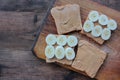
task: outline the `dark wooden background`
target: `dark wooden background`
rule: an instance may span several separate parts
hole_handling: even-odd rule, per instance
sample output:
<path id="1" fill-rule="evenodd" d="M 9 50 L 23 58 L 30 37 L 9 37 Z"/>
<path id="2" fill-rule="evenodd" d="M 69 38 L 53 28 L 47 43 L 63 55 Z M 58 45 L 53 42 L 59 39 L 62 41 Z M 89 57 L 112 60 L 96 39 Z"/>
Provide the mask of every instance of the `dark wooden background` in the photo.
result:
<path id="1" fill-rule="evenodd" d="M 32 53 L 31 48 L 36 37 L 37 32 L 41 23 L 46 13 L 48 8 L 50 7 L 53 0 L 0 0 L 0 80 L 94 80 L 72 71 L 65 69 L 54 64 L 46 64 L 45 61 L 39 59 Z M 94 1 L 109 7 L 117 10 L 120 11 L 120 0 L 92 0 Z M 55 69 L 54 70 L 54 71 L 51 70 Z"/>

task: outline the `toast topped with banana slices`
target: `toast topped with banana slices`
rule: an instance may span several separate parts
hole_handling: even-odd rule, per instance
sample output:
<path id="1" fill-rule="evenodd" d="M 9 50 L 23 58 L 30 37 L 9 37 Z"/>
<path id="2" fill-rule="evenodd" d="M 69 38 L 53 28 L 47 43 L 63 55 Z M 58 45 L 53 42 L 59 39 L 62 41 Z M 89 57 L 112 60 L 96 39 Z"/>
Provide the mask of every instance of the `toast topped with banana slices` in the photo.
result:
<path id="1" fill-rule="evenodd" d="M 93 11 L 95 10 L 91 11 L 90 11 L 86 20 L 84 23 L 83 28 L 81 32 L 83 34 L 84 34 L 89 37 L 96 41 L 97 43 L 102 44 L 105 42 L 103 41 L 109 40 L 111 36 L 111 31 L 112 31 L 117 29 L 117 22 L 111 18 L 102 13 L 101 13 L 97 11 Z"/>
<path id="2" fill-rule="evenodd" d="M 73 60 L 74 60 L 76 54 L 74 50 L 74 47 L 77 46 L 78 42 L 78 40 L 76 36 L 70 35 L 60 35 L 48 34 L 46 38 L 46 43 L 47 45 L 45 49 L 46 62 L 49 63 L 56 62 L 64 64 L 71 65 Z"/>

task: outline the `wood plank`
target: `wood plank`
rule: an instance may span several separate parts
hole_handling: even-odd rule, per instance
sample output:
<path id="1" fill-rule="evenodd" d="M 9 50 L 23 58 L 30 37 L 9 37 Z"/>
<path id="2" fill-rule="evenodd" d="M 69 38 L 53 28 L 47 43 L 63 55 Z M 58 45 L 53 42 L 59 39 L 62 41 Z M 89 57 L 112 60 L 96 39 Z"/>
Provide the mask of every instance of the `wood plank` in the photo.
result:
<path id="1" fill-rule="evenodd" d="M 16 0 L 18 1 L 14 0 L 11 1 L 7 0 L 3 1 L 5 0 L 1 0 L 0 3 L 0 11 L 16 11 L 29 12 L 35 12 L 33 11 L 41 12 L 41 13 L 46 10 L 47 10 L 48 6 L 50 1 L 46 0 L 42 1 L 44 0 Z"/>
<path id="2" fill-rule="evenodd" d="M 2 50 L 0 50 L 0 80 L 22 80 L 20 79 L 25 80 L 38 80 L 42 79 L 43 80 L 68 80 L 72 79 L 79 80 L 92 80 L 89 78 L 74 72 L 72 72 L 61 67 L 54 64 L 46 64 L 46 62 L 40 59 L 36 58 L 32 52 L 28 50 L 24 51 L 26 50 L 14 50 L 5 48 Z"/>
<path id="3" fill-rule="evenodd" d="M 119 25 L 120 21 L 120 15 L 119 17 L 120 13 L 120 12 L 114 10 L 106 7 L 97 3 L 93 2 L 89 0 L 83 0 L 85 1 L 81 0 L 60 0 L 56 1 L 55 5 L 64 5 L 70 3 L 76 3 L 80 5 L 81 7 L 82 22 L 84 22 L 86 18 L 88 13 L 92 8 L 93 11 L 93 9 L 101 12 L 109 16 L 114 19 L 118 22 L 118 28 L 112 35 L 111 39 L 106 42 L 105 43 L 105 44 L 101 46 L 95 43 L 95 42 L 88 38 L 82 35 L 77 33 L 77 32 L 73 34 L 76 34 L 81 37 L 81 39 L 87 40 L 88 41 L 94 45 L 107 53 L 108 53 L 108 55 L 107 59 L 104 64 L 99 71 L 96 77 L 97 79 L 102 80 L 112 80 L 112 79 L 116 80 L 120 78 L 119 74 L 120 74 L 119 68 L 120 58 L 115 58 L 120 55 L 119 52 L 120 45 L 118 44 L 117 44 L 120 38 L 116 36 L 119 36 L 120 32 L 119 33 L 120 26 L 119 28 L 120 24 Z M 38 58 L 43 58 L 44 60 L 44 56 L 40 56 L 44 54 L 44 43 L 43 41 L 46 35 L 50 33 L 57 33 L 55 25 L 54 20 L 51 16 L 50 14 L 49 17 L 48 17 L 46 22 L 44 26 L 43 25 L 44 29 L 42 31 L 34 48 L 34 51 Z M 68 65 L 67 68 L 71 69 Z M 66 65 L 63 66 L 66 67 Z M 116 42 L 113 41 L 115 40 Z M 39 52 L 38 50 L 39 48 Z M 114 15 L 115 14 L 117 15 Z M 43 46 L 40 46 L 41 45 Z"/>
<path id="4" fill-rule="evenodd" d="M 118 0 L 92 0 L 103 5 L 105 5 L 113 9 L 115 9 L 119 11 L 120 11 L 120 7 L 119 9 L 120 5 L 119 6 L 120 1 Z"/>
<path id="5" fill-rule="evenodd" d="M 32 46 L 32 42 L 34 38 L 33 30 L 34 32 L 36 28 L 35 29 L 34 21 L 33 23 L 35 13 L 33 12 L 8 12 L 0 11 L 0 44 L 3 46 L 0 46 L 0 48 L 6 47 L 7 48 L 18 48 L 18 45 L 20 49 L 20 45 L 22 50 L 23 49 L 24 49 L 28 47 L 30 51 L 31 46 L 30 48 L 31 44 Z M 22 45 L 23 47 L 22 49 Z M 28 44 L 30 45 L 27 45 Z"/>
<path id="6" fill-rule="evenodd" d="M 50 80 L 48 79 L 53 80 L 51 79 L 57 80 L 55 79 L 60 80 L 64 80 L 65 77 L 67 77 L 67 75 L 71 72 L 67 70 L 60 67 L 56 65 L 48 64 L 44 63 L 46 62 L 42 60 L 40 60 L 34 56 L 32 52 L 30 51 L 15 50 L 7 49 L 2 49 L 4 50 L 0 50 L 0 80 L 22 80 L 20 79 L 25 80 L 23 79 L 28 80 L 41 80 L 39 79 L 46 80 Z M 80 79 L 79 77 L 78 79 Z"/>
<path id="7" fill-rule="evenodd" d="M 1 43 L 0 49 L 8 48 L 11 49 L 27 50 L 31 50 L 31 47 L 36 36 L 36 33 L 39 27 L 39 25 L 38 25 L 41 21 L 47 11 L 48 7 L 49 9 L 50 3 L 52 1 L 44 0 L 45 1 L 41 0 L 34 0 L 36 1 L 30 0 L 22 0 L 18 1 L 14 0 L 11 1 L 7 0 L 6 1 L 2 0 L 1 2 L 0 0 L 0 45 Z"/>

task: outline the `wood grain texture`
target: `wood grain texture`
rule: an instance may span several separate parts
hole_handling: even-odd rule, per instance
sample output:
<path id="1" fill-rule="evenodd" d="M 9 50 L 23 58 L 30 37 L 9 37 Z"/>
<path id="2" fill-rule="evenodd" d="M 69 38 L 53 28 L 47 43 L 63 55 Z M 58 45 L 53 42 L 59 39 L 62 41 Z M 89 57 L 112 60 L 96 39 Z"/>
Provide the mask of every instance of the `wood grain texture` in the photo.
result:
<path id="1" fill-rule="evenodd" d="M 11 27 L 1 26 L 0 25 L 0 29 L 4 29 L 5 30 L 1 30 L 0 33 L 0 80 L 94 80 L 82 75 L 72 71 L 68 70 L 56 65 L 57 64 L 46 64 L 42 59 L 38 59 L 31 51 L 31 47 L 34 41 L 32 40 L 36 39 L 36 35 L 37 35 L 39 31 L 41 31 L 43 26 L 40 26 L 40 25 L 45 23 L 44 19 L 46 18 L 47 9 L 50 7 L 51 3 L 54 0 L 0 0 L 0 11 L 4 12 L 7 16 L 3 14 L 0 17 L 9 18 L 10 18 L 9 14 L 8 13 L 10 12 L 11 14 L 10 15 L 14 14 L 18 15 L 22 15 L 21 11 L 22 12 L 30 12 L 29 19 L 26 14 L 25 16 L 20 18 L 17 15 L 17 21 L 15 21 Z M 94 0 L 92 1 L 96 1 L 99 3 L 120 11 L 120 0 Z M 119 68 L 118 64 L 119 65 L 120 62 L 118 61 L 120 57 L 120 52 L 118 53 L 114 52 L 110 52 L 116 57 L 116 60 L 111 60 L 110 65 L 116 65 L 105 70 L 109 71 L 107 74 L 110 74 L 109 72 L 112 70 L 115 73 L 111 73 L 111 74 L 112 75 L 117 72 L 119 71 L 117 71 Z M 29 24 L 23 24 L 20 26 L 22 28 L 17 29 L 19 25 L 15 26 L 14 27 L 15 22 L 21 22 L 21 19 L 26 20 L 28 20 Z M 118 50 L 120 50 L 119 45 L 115 45 L 120 41 L 117 39 L 115 43 L 113 49 L 114 47 L 114 51 Z M 110 49 L 106 47 L 107 48 L 101 48 L 104 50 L 109 50 L 109 52 L 113 50 Z M 117 78 L 118 75 L 114 76 L 111 76 L 111 80 L 112 79 Z M 3 25 L 10 24 L 5 22 L 4 22 Z M 115 38 L 119 36 L 120 35 L 115 35 Z M 113 46 L 112 42 L 109 46 Z M 33 26 L 32 26 L 34 23 L 34 22 L 37 23 Z M 22 25 L 26 25 L 26 27 L 22 26 Z M 15 19 L 15 17 L 10 17 L 12 18 Z M 48 22 L 47 22 L 49 24 L 53 24 Z M 118 68 L 117 70 L 113 68 Z M 105 72 L 105 75 L 103 76 L 107 76 Z M 34 21 L 31 23 L 29 22 Z M 29 25 L 31 26 L 29 27 L 28 25 Z M 14 30 L 14 31 L 12 30 L 13 28 Z M 3 19 L 6 20 L 8 19 Z M 13 21 L 8 21 L 11 22 Z M 4 28 L 9 28 L 7 29 Z"/>
<path id="2" fill-rule="evenodd" d="M 15 50 L 13 49 L 26 50 L 31 50 L 32 45 L 36 35 L 36 33 L 39 27 L 37 24 L 40 23 L 41 20 L 44 16 L 47 11 L 48 6 L 49 7 L 50 3 L 49 2 L 51 1 L 43 0 L 45 1 L 39 0 L 34 0 L 36 1 L 28 0 L 24 0 L 18 1 L 14 0 L 8 1 L 10 0 L 3 1 L 5 0 L 1 0 L 0 3 L 0 45 L 1 43 L 0 49 L 7 48 L 11 49 Z M 37 22 L 35 22 L 35 16 L 37 16 Z M 32 3 L 34 3 L 30 5 L 32 6 L 29 6 L 31 2 Z M 16 7 L 17 4 L 20 7 Z M 45 5 L 49 5 L 47 6 Z"/>
<path id="3" fill-rule="evenodd" d="M 73 0 L 75 1 L 71 0 L 58 0 L 57 2 L 56 0 L 55 6 L 68 4 L 69 3 L 75 3 L 79 4 L 81 8 L 81 12 L 82 22 L 84 22 L 87 17 L 89 11 L 92 10 L 96 10 L 101 12 L 109 16 L 117 21 L 118 25 L 118 29 L 114 32 L 113 33 L 111 39 L 107 41 L 102 45 L 101 46 L 97 44 L 92 40 L 83 35 L 79 34 L 76 31 L 75 35 L 76 34 L 82 38 L 80 39 L 84 39 L 95 45 L 95 46 L 99 48 L 107 53 L 108 53 L 108 55 L 107 59 L 104 64 L 99 71 L 96 77 L 97 79 L 102 80 L 114 80 L 112 79 L 116 80 L 120 79 L 120 70 L 119 72 L 120 68 L 119 66 L 120 64 L 120 56 L 119 58 L 120 45 L 116 43 L 119 43 L 120 38 L 116 36 L 119 36 L 120 34 L 119 29 L 120 31 L 120 23 L 119 25 L 120 21 L 120 16 L 119 18 L 120 12 L 117 11 L 104 6 L 97 3 L 93 2 L 89 0 Z M 39 58 L 43 57 L 42 58 L 44 59 L 45 58 L 40 55 L 42 54 L 43 56 L 44 52 L 44 43 L 43 39 L 47 34 L 52 33 L 57 34 L 56 28 L 55 25 L 54 20 L 51 16 L 50 14 L 49 17 L 48 17 L 43 29 L 39 37 L 35 47 L 34 50 L 34 51 Z M 39 52 L 38 50 L 39 48 Z M 68 66 L 67 68 L 69 68 Z"/>
<path id="4" fill-rule="evenodd" d="M 32 53 L 31 51 L 27 51 L 15 50 L 14 51 L 9 49 L 3 49 L 5 50 L 0 50 L 0 55 L 1 53 L 0 60 L 0 80 L 22 80 L 20 79 L 25 80 L 23 79 L 28 80 L 35 80 L 33 79 L 38 80 L 63 80 L 65 76 L 67 76 L 69 73 L 69 71 L 57 66 L 57 65 L 50 64 L 46 64 L 45 61 L 37 59 Z M 52 77 L 54 76 L 59 76 L 57 77 Z M 6 56 L 8 57 L 3 57 Z"/>

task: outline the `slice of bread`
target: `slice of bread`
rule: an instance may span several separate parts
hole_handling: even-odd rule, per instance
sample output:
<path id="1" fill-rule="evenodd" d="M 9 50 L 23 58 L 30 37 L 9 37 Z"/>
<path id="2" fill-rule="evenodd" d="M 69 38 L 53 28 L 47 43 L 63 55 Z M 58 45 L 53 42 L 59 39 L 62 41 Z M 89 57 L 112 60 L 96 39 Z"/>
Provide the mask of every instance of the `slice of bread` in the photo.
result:
<path id="1" fill-rule="evenodd" d="M 92 32 L 86 32 L 82 29 L 80 33 L 81 34 L 83 34 L 90 38 L 96 42 L 101 45 L 106 41 L 102 39 L 101 36 L 97 37 L 92 36 L 91 33 Z M 99 22 L 97 20 L 95 23 L 94 21 L 94 26 L 98 25 L 102 26 L 103 29 L 107 27 L 107 25 L 103 25 L 105 26 L 99 24 Z M 100 12 L 99 13 L 99 14 L 100 15 L 106 15 Z M 85 21 L 89 20 L 88 15 Z M 113 18 L 111 18 L 108 16 L 107 16 L 109 20 L 111 19 Z M 90 10 L 89 14 L 91 12 Z M 83 23 L 83 25 L 84 25 L 84 24 Z"/>
<path id="2" fill-rule="evenodd" d="M 58 6 L 51 9 L 51 15 L 53 16 L 57 29 L 58 34 L 63 34 L 68 33 L 73 31 L 77 31 L 82 29 L 82 26 L 80 13 L 80 9 L 79 5 L 75 4 L 67 4 L 69 5 L 62 6 Z"/>
<path id="3" fill-rule="evenodd" d="M 75 60 L 73 61 L 72 66 L 74 68 L 81 71 L 86 73 L 86 74 L 92 78 L 95 77 L 95 76 L 97 73 L 99 69 L 103 63 L 105 59 L 107 54 L 105 52 L 94 46 L 90 43 L 84 40 L 80 40 L 79 44 L 78 45 L 78 49 Z"/>

